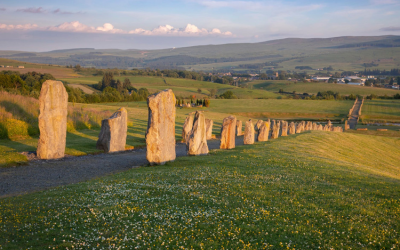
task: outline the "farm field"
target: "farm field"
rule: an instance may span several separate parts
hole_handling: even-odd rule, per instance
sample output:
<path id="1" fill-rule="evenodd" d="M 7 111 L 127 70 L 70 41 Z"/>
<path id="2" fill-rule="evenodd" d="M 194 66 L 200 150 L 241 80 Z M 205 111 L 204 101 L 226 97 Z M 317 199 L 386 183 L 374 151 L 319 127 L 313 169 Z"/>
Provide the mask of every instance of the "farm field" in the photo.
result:
<path id="1" fill-rule="evenodd" d="M 5 65 L 13 66 L 13 68 L 0 68 L 0 71 L 5 70 L 18 71 L 22 74 L 29 72 L 36 71 L 36 72 L 52 74 L 55 78 L 64 78 L 79 77 L 79 75 L 70 68 L 67 68 L 63 66 L 40 64 L 29 63 L 2 58 L 0 58 L 0 65 Z M 19 65 L 24 66 L 24 69 L 19 69 L 17 68 Z"/>
<path id="2" fill-rule="evenodd" d="M 368 100 L 365 101 L 362 109 L 362 113 L 361 118 L 363 123 L 385 123 L 389 122 L 400 123 L 400 100 Z"/>
<path id="3" fill-rule="evenodd" d="M 229 90 L 233 92 L 238 98 L 242 99 L 265 98 L 276 98 L 281 95 L 260 89 L 254 89 L 254 90 L 232 86 L 231 85 L 221 84 L 209 82 L 175 78 L 148 77 L 144 76 L 115 76 L 114 78 L 122 81 L 127 77 L 131 82 L 133 87 L 138 88 L 147 88 L 152 93 L 168 88 L 171 88 L 177 97 L 181 96 L 187 98 L 192 95 L 194 95 L 198 98 L 205 98 L 210 94 L 209 90 L 213 89 L 217 90 L 217 95 L 223 94 L 224 92 Z M 97 76 L 95 77 L 62 78 L 58 79 L 59 80 L 66 81 L 71 84 L 80 85 L 84 86 L 86 84 L 92 85 L 93 84 L 97 84 L 103 77 Z M 198 93 L 198 89 L 201 89 L 201 93 Z"/>
<path id="4" fill-rule="evenodd" d="M 322 83 L 318 83 L 308 82 L 307 83 L 299 82 L 296 83 L 288 81 L 262 80 L 258 80 L 247 83 L 247 87 L 255 89 L 263 89 L 268 91 L 277 92 L 282 89 L 286 92 L 291 92 L 295 91 L 299 94 L 305 93 L 312 94 L 317 94 L 318 92 L 329 91 L 338 92 L 342 95 L 357 94 L 364 96 L 374 94 L 379 95 L 385 95 L 392 96 L 400 92 L 399 90 L 386 89 L 382 88 L 374 88 L 361 86 L 357 86 L 344 84 Z"/>
<path id="5" fill-rule="evenodd" d="M 194 157 L 180 157 L 164 166 L 142 167 L 111 176 L 31 194 L 0 200 L 0 218 L 2 222 L 0 244 L 2 249 L 85 248 L 154 248 L 175 249 L 179 248 L 212 249 L 254 249 L 267 248 L 276 249 L 291 248 L 302 249 L 359 248 L 368 249 L 400 247 L 400 165 L 399 139 L 342 133 L 311 131 L 289 137 L 238 147 L 232 150 L 214 150 L 208 156 Z"/>

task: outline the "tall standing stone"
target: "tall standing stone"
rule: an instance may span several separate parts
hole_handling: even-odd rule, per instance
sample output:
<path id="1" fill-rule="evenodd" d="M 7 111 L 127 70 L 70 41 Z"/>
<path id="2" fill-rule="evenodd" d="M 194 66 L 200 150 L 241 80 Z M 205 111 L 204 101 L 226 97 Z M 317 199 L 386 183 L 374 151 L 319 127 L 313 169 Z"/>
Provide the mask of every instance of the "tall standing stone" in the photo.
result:
<path id="1" fill-rule="evenodd" d="M 101 130 L 99 136 L 99 138 L 96 145 L 97 149 L 103 150 L 105 152 L 113 152 L 126 150 L 125 149 L 127 134 L 127 112 L 125 108 L 119 108 L 110 118 L 102 120 Z"/>
<path id="2" fill-rule="evenodd" d="M 323 129 L 323 128 L 322 124 L 320 124 L 317 126 L 317 130 L 322 131 Z"/>
<path id="3" fill-rule="evenodd" d="M 191 114 L 190 112 L 188 117 L 186 117 L 186 118 L 182 128 L 182 142 L 187 142 L 187 140 L 192 130 L 194 119 L 193 111 Z"/>
<path id="4" fill-rule="evenodd" d="M 272 132 L 271 139 L 277 139 L 279 137 L 280 127 L 280 123 L 279 121 L 274 123 Z"/>
<path id="5" fill-rule="evenodd" d="M 297 134 L 302 132 L 302 124 L 300 121 L 298 124 L 297 122 L 296 131 Z"/>
<path id="6" fill-rule="evenodd" d="M 268 141 L 269 137 L 270 125 L 270 120 L 266 121 L 264 121 L 262 125 L 260 127 L 258 135 L 258 141 Z"/>
<path id="7" fill-rule="evenodd" d="M 62 82 L 58 81 L 48 80 L 43 83 L 39 98 L 40 113 L 38 118 L 40 134 L 37 150 L 37 157 L 40 159 L 55 159 L 64 157 L 66 144 L 67 121 L 68 107 L 68 95 Z"/>
<path id="8" fill-rule="evenodd" d="M 317 130 L 317 123 L 313 122 L 315 123 L 312 123 L 312 130 Z"/>
<path id="9" fill-rule="evenodd" d="M 348 120 L 346 120 L 345 123 L 345 130 L 349 130 L 350 128 L 349 123 L 348 125 Z"/>
<path id="10" fill-rule="evenodd" d="M 262 120 L 258 120 L 255 126 L 255 131 L 258 132 L 260 128 L 264 121 Z"/>
<path id="11" fill-rule="evenodd" d="M 282 121 L 282 127 L 281 125 L 282 129 L 281 136 L 287 136 L 288 126 L 288 122 L 286 121 Z"/>
<path id="12" fill-rule="evenodd" d="M 176 144 L 175 137 L 175 120 L 176 112 L 175 107 L 176 99 L 174 94 L 171 89 L 167 89 L 155 94 L 148 96 L 147 100 L 148 108 L 148 125 L 146 133 L 147 159 L 151 165 L 158 164 L 164 165 L 166 161 L 174 161 L 176 157 L 175 144 Z"/>
<path id="13" fill-rule="evenodd" d="M 236 117 L 234 116 L 229 116 L 224 119 L 223 122 L 221 129 L 221 134 L 220 149 L 231 149 L 235 148 L 235 139 L 236 121 Z"/>
<path id="14" fill-rule="evenodd" d="M 203 155 L 208 154 L 209 151 L 207 143 L 206 132 L 206 125 L 205 118 L 203 112 L 199 111 L 196 111 L 194 119 L 194 123 L 186 144 L 187 152 L 188 155 Z"/>
<path id="15" fill-rule="evenodd" d="M 244 139 L 244 143 L 245 145 L 254 144 L 255 138 L 255 131 L 253 123 L 251 119 L 248 121 L 246 121 L 245 126 Z"/>
<path id="16" fill-rule="evenodd" d="M 208 140 L 212 139 L 213 122 L 213 120 L 209 119 L 205 119 L 206 125 L 206 139 Z"/>
<path id="17" fill-rule="evenodd" d="M 243 135 L 242 126 L 242 122 L 241 120 L 237 120 L 236 123 L 236 135 L 239 136 Z"/>
<path id="18" fill-rule="evenodd" d="M 291 122 L 289 126 L 289 135 L 297 134 L 296 133 L 296 126 L 294 122 Z"/>

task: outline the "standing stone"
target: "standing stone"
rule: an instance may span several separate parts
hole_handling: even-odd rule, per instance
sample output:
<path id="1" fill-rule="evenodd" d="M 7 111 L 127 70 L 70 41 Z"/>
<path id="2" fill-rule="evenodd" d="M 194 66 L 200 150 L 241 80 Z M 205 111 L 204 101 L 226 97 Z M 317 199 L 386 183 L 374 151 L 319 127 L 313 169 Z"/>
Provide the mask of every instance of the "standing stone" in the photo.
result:
<path id="1" fill-rule="evenodd" d="M 273 128 L 272 132 L 271 139 L 277 139 L 279 137 L 280 127 L 280 122 L 278 121 L 279 122 L 274 122 Z"/>
<path id="2" fill-rule="evenodd" d="M 258 120 L 255 126 L 255 131 L 258 132 L 260 128 L 263 123 L 263 120 Z"/>
<path id="3" fill-rule="evenodd" d="M 195 114 L 194 123 L 186 144 L 187 152 L 188 155 L 203 155 L 208 154 L 209 151 L 207 143 L 206 132 L 206 124 L 204 115 L 202 111 L 197 111 Z"/>
<path id="4" fill-rule="evenodd" d="M 282 127 L 281 125 L 282 129 L 281 136 L 287 136 L 288 126 L 288 122 L 286 121 L 282 121 Z"/>
<path id="5" fill-rule="evenodd" d="M 330 128 L 332 126 L 332 122 L 329 120 L 328 119 L 328 123 L 327 123 Z"/>
<path id="6" fill-rule="evenodd" d="M 297 134 L 302 132 L 302 124 L 300 121 L 298 124 L 297 122 L 296 131 Z"/>
<path id="7" fill-rule="evenodd" d="M 245 146 L 246 145 L 250 144 L 254 144 L 255 138 L 255 132 L 253 123 L 251 119 L 245 123 L 244 141 Z"/>
<path id="8" fill-rule="evenodd" d="M 297 134 L 296 133 L 296 126 L 294 122 L 291 122 L 289 126 L 289 135 Z"/>
<path id="9" fill-rule="evenodd" d="M 192 130 L 193 125 L 194 121 L 194 114 L 193 112 L 188 114 L 190 115 L 187 117 L 186 118 L 182 128 L 182 142 L 187 142 L 189 136 Z"/>
<path id="10" fill-rule="evenodd" d="M 268 141 L 269 137 L 270 127 L 270 120 L 264 122 L 263 123 L 260 127 L 258 135 L 258 141 Z"/>
<path id="11" fill-rule="evenodd" d="M 236 117 L 234 116 L 229 116 L 224 119 L 223 122 L 221 129 L 220 149 L 231 149 L 235 148 L 235 139 L 236 121 Z"/>
<path id="12" fill-rule="evenodd" d="M 313 122 L 309 121 L 306 123 L 306 127 L 305 130 L 307 131 L 312 130 L 312 123 Z"/>
<path id="13" fill-rule="evenodd" d="M 103 150 L 105 152 L 109 152 L 124 151 L 125 149 L 127 134 L 127 112 L 125 108 L 119 108 L 110 118 L 102 120 L 101 130 L 99 136 L 99 138 L 96 145 L 97 149 Z"/>
<path id="14" fill-rule="evenodd" d="M 37 157 L 40 159 L 55 159 L 64 157 L 66 144 L 67 121 L 68 105 L 68 95 L 62 82 L 58 81 L 48 80 L 43 83 L 40 94 L 39 99 L 40 113 L 38 118 L 40 133 L 37 150 Z"/>
<path id="15" fill-rule="evenodd" d="M 212 139 L 212 134 L 213 124 L 213 120 L 209 119 L 205 119 L 206 127 L 206 139 L 208 140 Z"/>
<path id="16" fill-rule="evenodd" d="M 236 135 L 239 136 L 243 135 L 242 126 L 242 121 L 238 120 L 237 119 L 236 126 Z"/>
<path id="17" fill-rule="evenodd" d="M 345 130 L 349 130 L 350 128 L 350 126 L 348 124 L 348 120 L 346 120 L 345 123 Z"/>
<path id="18" fill-rule="evenodd" d="M 317 123 L 312 123 L 312 130 L 317 130 Z"/>
<path id="19" fill-rule="evenodd" d="M 317 126 L 317 130 L 322 131 L 323 129 L 323 128 L 322 124 L 320 124 Z"/>
<path id="20" fill-rule="evenodd" d="M 171 89 L 167 89 L 155 94 L 148 96 L 147 100 L 148 108 L 148 125 L 146 133 L 147 159 L 151 165 L 158 164 L 164 165 L 166 161 L 174 161 L 176 157 L 175 144 L 176 144 L 175 137 L 175 120 L 176 112 L 175 107 L 176 99 L 174 94 Z"/>

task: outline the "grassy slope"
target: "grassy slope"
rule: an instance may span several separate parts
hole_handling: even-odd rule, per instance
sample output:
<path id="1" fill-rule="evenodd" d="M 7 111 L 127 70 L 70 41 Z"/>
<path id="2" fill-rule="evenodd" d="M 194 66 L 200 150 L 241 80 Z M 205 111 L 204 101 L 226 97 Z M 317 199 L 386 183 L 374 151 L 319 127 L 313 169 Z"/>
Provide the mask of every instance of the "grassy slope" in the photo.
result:
<path id="1" fill-rule="evenodd" d="M 0 71 L 5 70 L 19 71 L 21 73 L 25 73 L 34 71 L 42 73 L 47 73 L 51 74 L 56 78 L 63 78 L 78 77 L 79 75 L 73 71 L 73 69 L 63 67 L 59 66 L 50 65 L 42 64 L 27 63 L 25 62 L 17 61 L 4 58 L 0 58 L 0 65 L 7 65 L 15 67 L 13 68 L 0 68 Z M 22 69 L 15 68 L 20 65 L 25 67 L 26 68 Z"/>
<path id="2" fill-rule="evenodd" d="M 298 93 L 302 93 L 317 94 L 318 92 L 327 91 L 339 92 L 341 95 L 358 94 L 366 96 L 371 94 L 384 95 L 392 96 L 400 92 L 397 90 L 388 89 L 380 88 L 375 88 L 359 86 L 343 84 L 320 83 L 306 82 L 308 83 L 298 82 L 296 83 L 288 81 L 258 80 L 247 83 L 247 87 L 255 89 L 263 89 L 269 91 L 277 92 L 282 89 L 286 92 L 291 92 L 295 91 Z"/>
<path id="3" fill-rule="evenodd" d="M 51 247 L 67 248 L 93 247 L 97 248 L 106 247 L 174 248 L 223 249 L 295 248 L 299 249 L 359 248 L 368 249 L 400 247 L 400 211 L 400 140 L 396 139 L 340 133 L 314 131 L 249 146 L 243 146 L 227 151 L 215 150 L 208 156 L 178 158 L 175 162 L 156 167 L 144 167 L 104 178 L 19 197 L 0 199 L 1 238 L 0 245 L 3 249 L 27 248 L 40 249 Z"/>

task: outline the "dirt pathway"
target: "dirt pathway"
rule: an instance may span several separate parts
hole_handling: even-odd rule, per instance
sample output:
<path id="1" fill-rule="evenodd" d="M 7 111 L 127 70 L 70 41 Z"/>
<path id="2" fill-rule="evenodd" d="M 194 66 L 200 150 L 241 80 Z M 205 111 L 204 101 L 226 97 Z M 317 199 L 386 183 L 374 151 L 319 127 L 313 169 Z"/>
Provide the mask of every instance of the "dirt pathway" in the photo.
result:
<path id="1" fill-rule="evenodd" d="M 136 150 L 117 153 L 91 155 L 76 157 L 69 157 L 58 160 L 43 160 L 31 161 L 28 165 L 8 168 L 0 168 L 0 197 L 14 196 L 47 189 L 53 187 L 86 181 L 92 179 L 124 171 L 148 164 L 146 157 L 146 149 L 138 149 Z M 176 146 L 176 151 L 177 157 L 186 156 L 186 145 L 179 142 Z M 210 150 L 219 148 L 219 140 L 209 140 L 208 145 Z M 243 145 L 243 136 L 236 138 L 236 145 Z"/>
<path id="2" fill-rule="evenodd" d="M 358 116 L 362 101 L 363 100 L 358 99 L 357 103 L 356 103 L 352 113 L 350 117 L 349 122 L 350 129 L 356 129 L 356 127 L 358 120 Z"/>

